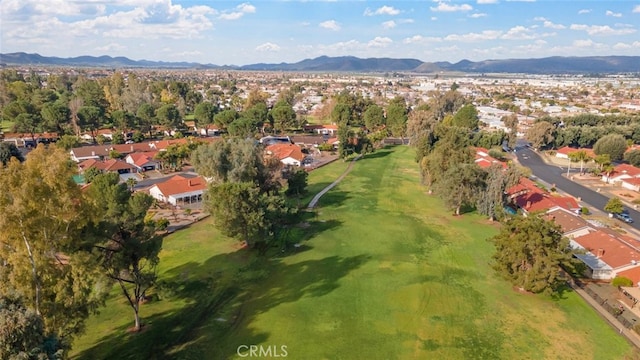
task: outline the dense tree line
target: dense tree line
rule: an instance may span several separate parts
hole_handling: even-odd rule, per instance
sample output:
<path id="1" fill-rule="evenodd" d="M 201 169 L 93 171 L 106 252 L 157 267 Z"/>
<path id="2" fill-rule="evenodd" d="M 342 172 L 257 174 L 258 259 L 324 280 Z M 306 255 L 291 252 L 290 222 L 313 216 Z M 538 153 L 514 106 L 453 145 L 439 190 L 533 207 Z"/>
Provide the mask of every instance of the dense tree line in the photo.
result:
<path id="1" fill-rule="evenodd" d="M 132 196 L 126 184 L 118 184 L 117 174 L 97 175 L 88 191 L 82 192 L 71 178 L 78 170 L 64 151 L 39 145 L 23 162 L 13 159 L 0 168 L 0 185 L 4 190 L 0 197 L 0 300 L 0 314 L 4 306 L 10 306 L 21 313 L 17 315 L 27 322 L 16 326 L 28 326 L 33 332 L 16 332 L 12 338 L 0 337 L 0 351 L 6 351 L 15 356 L 22 353 L 44 352 L 48 358 L 65 355 L 73 338 L 84 331 L 86 318 L 104 304 L 105 297 L 114 283 L 118 283 L 134 309 L 135 329 L 139 329 L 141 324 L 138 312 L 139 301 L 144 294 L 144 290 L 154 283 L 157 258 L 162 239 L 156 236 L 157 224 L 145 217 L 152 200 L 148 195 L 138 194 Z M 2 321 L 15 321 L 4 317 Z"/>
<path id="2" fill-rule="evenodd" d="M 501 153 L 501 145 L 506 139 L 505 132 L 490 132 L 478 131 L 478 117 L 474 107 L 457 92 L 452 90 L 442 94 L 433 94 L 429 103 L 420 106 L 410 114 L 408 123 L 409 135 L 412 144 L 416 149 L 416 159 L 420 166 L 423 183 L 432 191 L 441 196 L 447 205 L 458 215 L 463 207 L 474 207 L 483 214 L 492 219 L 502 217 L 505 200 L 505 189 L 517 183 L 519 176 L 519 171 L 512 167 L 504 169 L 500 166 L 484 170 L 475 163 L 474 147 L 499 148 L 496 152 Z"/>

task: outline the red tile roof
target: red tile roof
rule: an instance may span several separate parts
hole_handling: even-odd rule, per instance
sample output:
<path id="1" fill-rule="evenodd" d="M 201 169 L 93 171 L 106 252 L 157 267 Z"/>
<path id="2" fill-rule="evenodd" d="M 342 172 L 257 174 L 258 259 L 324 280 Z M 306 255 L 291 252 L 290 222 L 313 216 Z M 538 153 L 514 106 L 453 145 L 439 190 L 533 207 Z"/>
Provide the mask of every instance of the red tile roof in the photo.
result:
<path id="1" fill-rule="evenodd" d="M 573 238 L 573 240 L 613 268 L 629 265 L 634 261 L 640 262 L 640 252 L 613 234 L 598 230 L 583 236 Z"/>
<path id="2" fill-rule="evenodd" d="M 168 196 L 180 194 L 197 191 L 204 190 L 207 188 L 207 183 L 204 178 L 199 176 L 191 178 L 187 178 L 180 175 L 176 175 L 161 183 L 155 185 L 161 192 L 164 196 L 168 197 Z"/>
<path id="3" fill-rule="evenodd" d="M 584 148 L 574 148 L 566 146 L 557 150 L 556 152 L 562 154 L 567 155 L 567 156 L 572 153 L 580 151 L 585 151 L 589 157 L 593 158 L 597 157 L 596 156 L 593 150 L 594 149 Z"/>
<path id="4" fill-rule="evenodd" d="M 635 177 L 640 176 L 640 168 L 638 168 L 632 165 L 626 164 L 621 164 L 616 166 L 615 165 L 614 171 L 611 173 L 610 178 L 611 178 L 624 174 L 626 174 L 632 177 Z"/>
<path id="5" fill-rule="evenodd" d="M 640 266 L 639 266 L 626 270 L 622 271 L 616 274 L 617 276 L 624 277 L 629 279 L 633 282 L 633 286 L 637 287 L 639 282 L 640 282 Z"/>
<path id="6" fill-rule="evenodd" d="M 292 158 L 296 160 L 301 161 L 306 157 L 302 152 L 300 146 L 293 144 L 273 144 L 266 147 L 266 152 L 277 158 L 281 160 L 288 158 Z"/>
<path id="7" fill-rule="evenodd" d="M 155 162 L 154 158 L 158 152 L 159 151 L 149 151 L 145 152 L 133 153 L 128 155 L 131 159 L 132 162 L 133 160 L 133 164 L 139 167 L 143 167 L 144 166 L 150 162 Z"/>
<path id="8" fill-rule="evenodd" d="M 532 212 L 548 210 L 555 207 L 560 207 L 569 210 L 574 210 L 580 208 L 580 206 L 574 198 L 565 196 L 555 196 L 542 192 L 529 192 L 522 194 L 515 197 L 515 203 L 521 208 L 528 212 Z"/>

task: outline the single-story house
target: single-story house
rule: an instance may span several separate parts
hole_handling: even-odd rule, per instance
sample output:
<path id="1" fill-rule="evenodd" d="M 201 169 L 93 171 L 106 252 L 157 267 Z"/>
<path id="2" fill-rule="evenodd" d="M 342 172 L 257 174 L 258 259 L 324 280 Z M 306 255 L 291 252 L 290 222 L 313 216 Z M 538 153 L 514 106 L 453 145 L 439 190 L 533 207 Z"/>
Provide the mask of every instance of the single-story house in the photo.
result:
<path id="1" fill-rule="evenodd" d="M 599 229 L 584 235 L 575 237 L 570 239 L 570 243 L 573 248 L 584 250 L 585 254 L 574 255 L 588 266 L 587 275 L 593 279 L 608 280 L 613 279 L 617 274 L 638 266 L 640 266 L 640 251 L 628 241 L 619 236 L 614 232 L 603 229 Z"/>
<path id="2" fill-rule="evenodd" d="M 207 188 L 207 183 L 204 178 L 199 176 L 190 178 L 180 175 L 176 175 L 163 182 L 154 185 L 149 189 L 149 193 L 151 196 L 159 201 L 171 204 L 175 206 L 180 205 L 194 204 L 202 202 L 204 192 Z"/>
<path id="3" fill-rule="evenodd" d="M 337 134 L 338 128 L 338 126 L 334 124 L 330 124 L 328 125 L 324 125 L 321 127 L 314 129 L 316 133 L 326 135 L 333 135 Z"/>
<path id="4" fill-rule="evenodd" d="M 489 168 L 491 165 L 496 164 L 500 165 L 503 168 L 507 168 L 507 164 L 498 160 L 493 157 L 489 155 L 489 151 L 485 148 L 477 147 L 475 150 L 475 163 L 479 165 L 482 168 Z"/>
<path id="5" fill-rule="evenodd" d="M 146 152 L 139 152 L 128 154 L 125 159 L 126 162 L 135 166 L 141 171 L 148 171 L 157 170 L 159 167 L 159 162 L 154 158 L 159 151 L 148 151 Z"/>
<path id="6" fill-rule="evenodd" d="M 569 159 L 569 154 L 580 151 L 585 151 L 590 158 L 595 158 L 596 156 L 592 149 L 586 148 L 574 148 L 566 146 L 557 150 L 555 155 L 557 158 L 568 159 Z"/>
<path id="7" fill-rule="evenodd" d="M 545 217 L 549 220 L 553 221 L 561 227 L 564 237 L 573 238 L 589 234 L 591 232 L 596 231 L 596 227 L 589 223 L 575 212 L 571 212 L 561 207 L 557 207 L 547 211 Z"/>
<path id="8" fill-rule="evenodd" d="M 601 178 L 603 182 L 610 183 L 616 183 L 620 182 L 625 179 L 640 178 L 640 169 L 632 165 L 628 164 L 621 164 L 616 166 L 615 166 L 613 171 L 609 174 L 604 173 Z"/>
<path id="9" fill-rule="evenodd" d="M 273 144 L 266 147 L 265 152 L 267 156 L 271 156 L 276 158 L 286 165 L 297 166 L 301 166 L 306 156 L 302 153 L 302 149 L 297 145 L 293 144 Z"/>
<path id="10" fill-rule="evenodd" d="M 119 174 L 124 174 L 137 173 L 139 168 L 133 165 L 121 160 L 113 159 L 102 161 L 94 159 L 88 159 L 78 164 L 80 171 L 83 172 L 91 168 L 96 168 L 103 172 L 115 172 Z"/>

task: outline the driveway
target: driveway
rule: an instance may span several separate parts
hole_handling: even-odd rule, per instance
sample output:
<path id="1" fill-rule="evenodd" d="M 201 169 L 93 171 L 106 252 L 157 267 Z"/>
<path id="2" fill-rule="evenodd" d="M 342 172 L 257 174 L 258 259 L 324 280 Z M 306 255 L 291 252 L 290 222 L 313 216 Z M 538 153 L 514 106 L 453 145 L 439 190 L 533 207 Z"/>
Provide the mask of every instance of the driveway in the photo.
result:
<path id="1" fill-rule="evenodd" d="M 549 184 L 555 184 L 556 188 L 577 198 L 581 198 L 582 201 L 597 210 L 603 211 L 604 207 L 610 198 L 570 180 L 563 176 L 567 171 L 566 167 L 547 164 L 538 154 L 530 148 L 525 146 L 518 146 L 516 149 L 516 154 L 520 164 L 531 169 L 533 175 L 545 182 Z M 629 214 L 635 221 L 640 221 L 640 213 L 632 208 L 628 208 Z M 627 224 L 637 230 L 640 230 L 640 223 Z M 571 169 L 572 172 L 578 173 L 580 169 Z"/>

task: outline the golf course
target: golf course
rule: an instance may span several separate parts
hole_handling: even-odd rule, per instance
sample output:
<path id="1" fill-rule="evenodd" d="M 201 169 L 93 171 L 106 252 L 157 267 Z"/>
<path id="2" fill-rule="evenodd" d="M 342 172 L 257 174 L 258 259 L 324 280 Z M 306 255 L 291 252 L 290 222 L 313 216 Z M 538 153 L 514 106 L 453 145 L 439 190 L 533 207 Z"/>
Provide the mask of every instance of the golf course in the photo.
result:
<path id="1" fill-rule="evenodd" d="M 499 225 L 474 212 L 455 217 L 435 195 L 429 195 L 421 184 L 413 148 L 399 146 L 378 150 L 356 162 L 350 173 L 340 183 L 321 198 L 315 210 L 304 215 L 304 220 L 289 233 L 295 246 L 261 255 L 218 233 L 209 218 L 166 237 L 160 257 L 158 284 L 149 294 L 151 299 L 139 310 L 145 325 L 141 333 L 130 333 L 134 314 L 116 287 L 101 312 L 88 320 L 85 334 L 73 342 L 72 359 L 242 359 L 239 346 L 259 345 L 280 351 L 284 345 L 289 359 L 623 359 L 633 348 L 570 289 L 555 297 L 519 293 L 507 282 L 497 277 L 489 265 L 494 246 L 487 240 L 497 232 Z M 307 196 L 299 200 L 302 206 L 344 172 L 349 163 L 339 161 L 310 172 Z"/>

